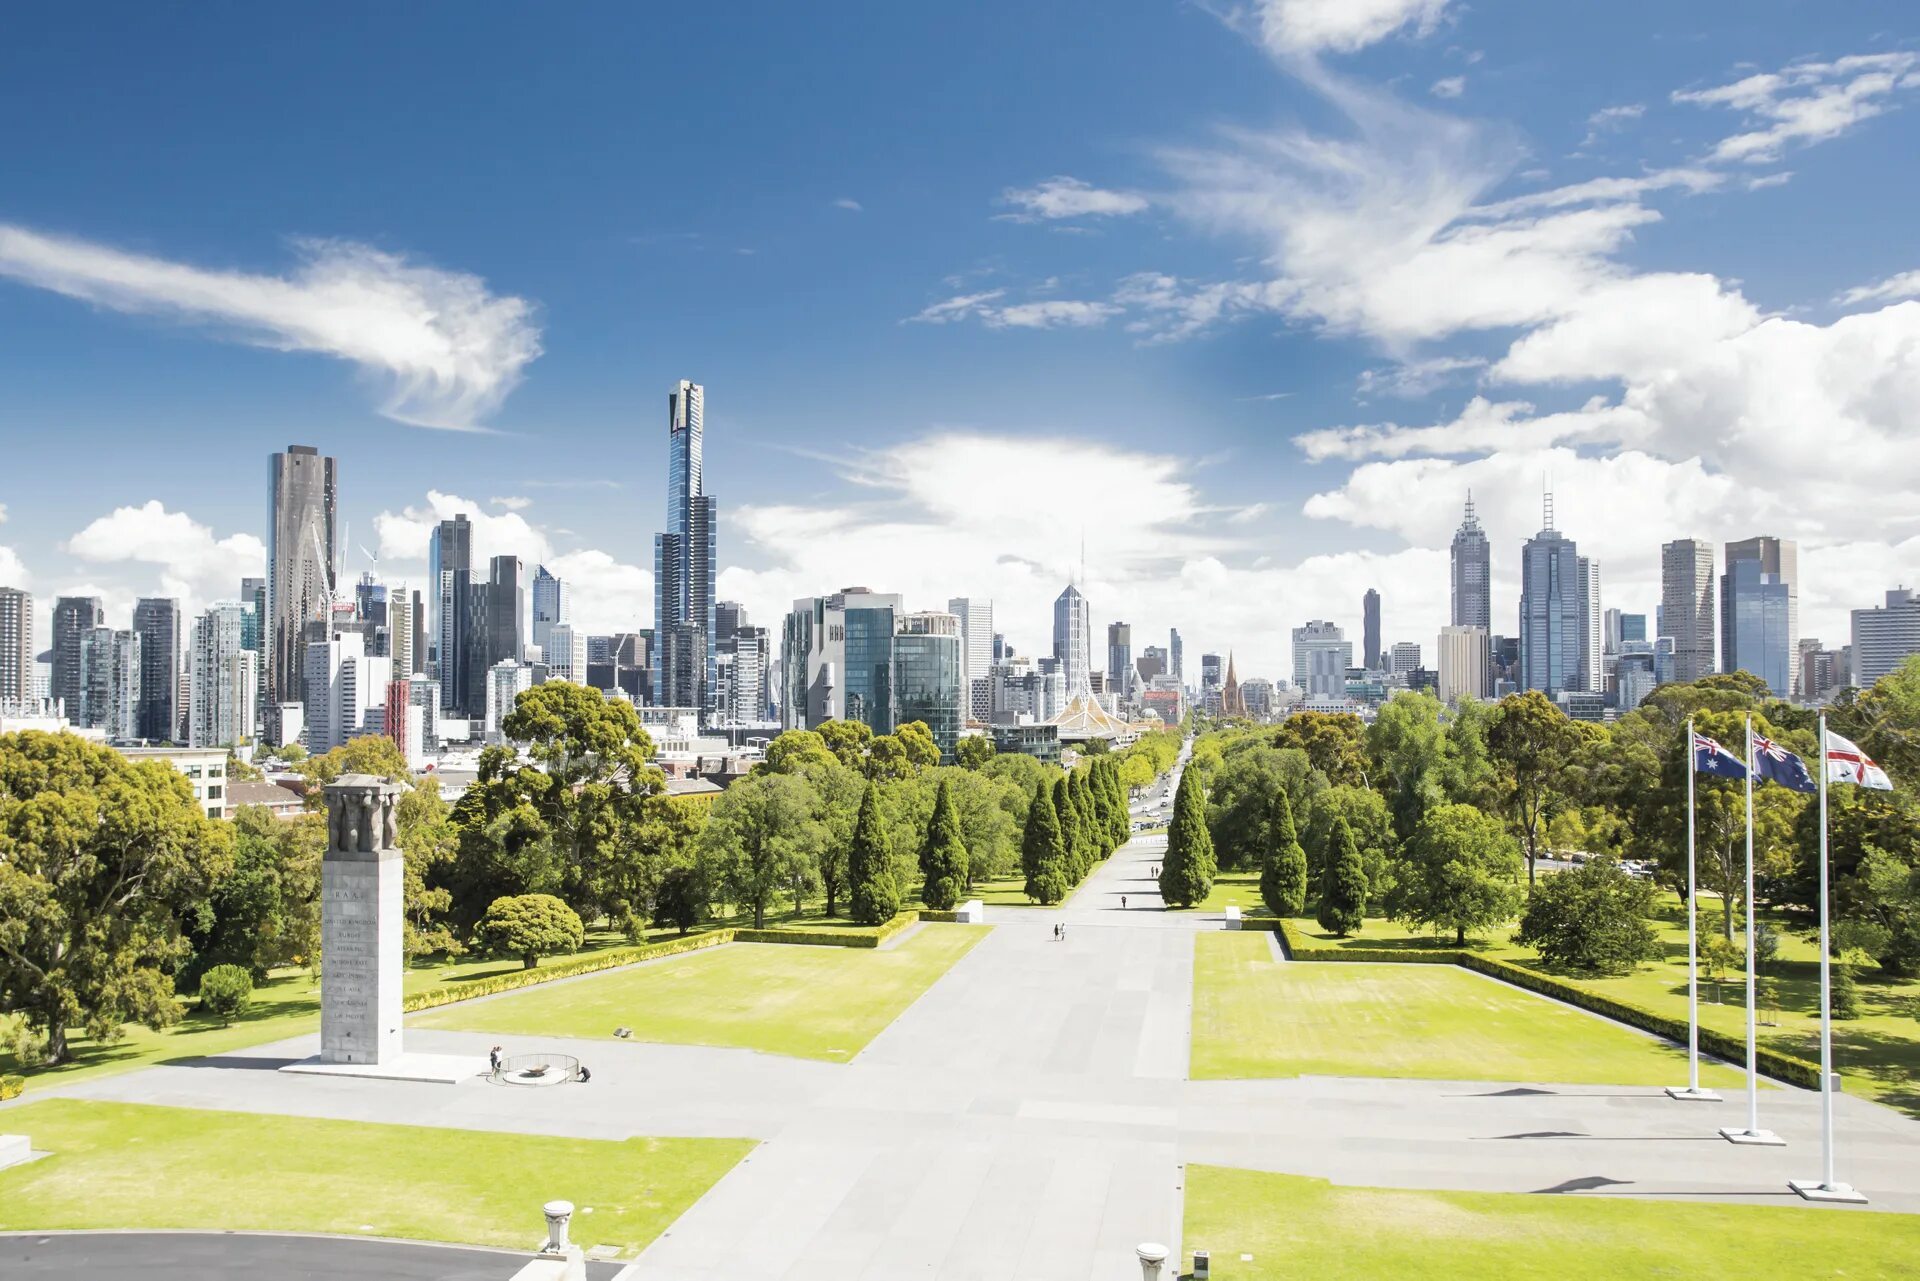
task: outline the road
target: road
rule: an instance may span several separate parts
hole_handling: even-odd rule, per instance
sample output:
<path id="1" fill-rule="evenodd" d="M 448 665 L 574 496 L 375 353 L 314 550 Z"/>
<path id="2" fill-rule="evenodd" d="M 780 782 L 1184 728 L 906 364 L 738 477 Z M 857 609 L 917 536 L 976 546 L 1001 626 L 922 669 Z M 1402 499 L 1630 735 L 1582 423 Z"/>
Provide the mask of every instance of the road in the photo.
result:
<path id="1" fill-rule="evenodd" d="M 501 1251 L 468 1249 L 392 1241 L 365 1241 L 342 1237 L 184 1232 L 0 1234 L 0 1275 L 14 1281 L 199 1281 L 215 1278 L 271 1278 L 289 1281 L 328 1281 L 349 1276 L 357 1281 L 508 1281 L 530 1256 Z M 588 1266 L 589 1281 L 607 1281 L 618 1273 L 619 1265 L 595 1263 Z"/>

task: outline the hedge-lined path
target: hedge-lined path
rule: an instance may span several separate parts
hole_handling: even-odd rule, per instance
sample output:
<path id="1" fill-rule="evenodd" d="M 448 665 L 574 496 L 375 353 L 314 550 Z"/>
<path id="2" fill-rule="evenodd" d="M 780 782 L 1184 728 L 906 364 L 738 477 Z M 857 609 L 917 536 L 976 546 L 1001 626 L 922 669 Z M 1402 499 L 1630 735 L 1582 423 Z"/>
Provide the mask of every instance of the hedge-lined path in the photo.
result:
<path id="1" fill-rule="evenodd" d="M 1762 1120 L 1790 1140 L 1787 1149 L 1734 1148 L 1713 1132 L 1744 1121 L 1743 1099 L 1731 1090 L 1722 1104 L 1675 1104 L 1654 1089 L 1313 1077 L 1255 1081 L 1187 1081 L 1195 929 L 1220 928 L 1217 919 L 1101 907 L 1104 878 L 1138 876 L 1160 853 L 1144 840 L 1117 852 L 1061 911 L 1069 926 L 1064 942 L 1053 941 L 1051 913 L 1011 913 L 848 1065 L 811 1062 L 739 1050 L 587 1040 L 550 1042 L 594 1067 L 592 1084 L 537 1091 L 473 1082 L 457 1087 L 290 1076 L 252 1069 L 313 1051 L 312 1036 L 198 1066 L 163 1067 L 76 1085 L 59 1093 L 184 1105 L 586 1136 L 699 1135 L 756 1137 L 765 1141 L 643 1254 L 635 1274 L 662 1278 L 1066 1277 L 1092 1281 L 1133 1274 L 1132 1246 L 1149 1238 L 1179 1245 L 1183 1162 L 1283 1171 L 1369 1186 L 1704 1198 L 1788 1207 L 1783 1213 L 1830 1213 L 1792 1199 L 1784 1180 L 1818 1173 L 1818 1096 L 1792 1088 L 1767 1091 Z M 1857 1098 L 1840 1098 L 1842 1174 L 1873 1195 L 1875 1209 L 1920 1211 L 1920 1123 Z M 408 1043 L 424 1050 L 481 1052 L 493 1038 L 477 1033 L 411 1032 Z"/>

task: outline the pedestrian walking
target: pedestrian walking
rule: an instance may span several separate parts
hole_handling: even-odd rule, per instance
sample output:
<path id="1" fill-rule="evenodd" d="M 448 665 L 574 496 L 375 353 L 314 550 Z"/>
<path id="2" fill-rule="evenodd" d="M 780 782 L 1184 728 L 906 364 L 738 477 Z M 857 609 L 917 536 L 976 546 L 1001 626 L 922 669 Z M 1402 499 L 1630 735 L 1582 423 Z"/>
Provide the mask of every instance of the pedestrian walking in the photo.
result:
<path id="1" fill-rule="evenodd" d="M 501 1047 L 497 1045 L 490 1049 L 489 1055 L 491 1072 L 496 1075 L 499 1073 L 501 1065 Z"/>
<path id="2" fill-rule="evenodd" d="M 1121 900 L 1122 910 L 1127 910 L 1127 899 L 1125 895 L 1121 895 Z"/>

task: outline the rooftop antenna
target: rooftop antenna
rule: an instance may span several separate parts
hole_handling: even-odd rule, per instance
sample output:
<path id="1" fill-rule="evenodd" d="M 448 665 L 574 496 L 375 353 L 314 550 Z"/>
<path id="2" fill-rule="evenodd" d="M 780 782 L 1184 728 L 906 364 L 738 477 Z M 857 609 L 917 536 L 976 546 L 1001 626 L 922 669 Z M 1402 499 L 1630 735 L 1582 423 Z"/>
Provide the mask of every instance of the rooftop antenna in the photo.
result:
<path id="1" fill-rule="evenodd" d="M 1085 560 L 1085 550 L 1086 544 L 1084 527 L 1083 525 L 1081 541 L 1080 570 L 1080 581 L 1086 581 Z"/>
<path id="2" fill-rule="evenodd" d="M 1543 496 L 1544 530 L 1555 530 L 1553 507 L 1553 500 L 1549 476 L 1545 481 L 1543 487 Z"/>

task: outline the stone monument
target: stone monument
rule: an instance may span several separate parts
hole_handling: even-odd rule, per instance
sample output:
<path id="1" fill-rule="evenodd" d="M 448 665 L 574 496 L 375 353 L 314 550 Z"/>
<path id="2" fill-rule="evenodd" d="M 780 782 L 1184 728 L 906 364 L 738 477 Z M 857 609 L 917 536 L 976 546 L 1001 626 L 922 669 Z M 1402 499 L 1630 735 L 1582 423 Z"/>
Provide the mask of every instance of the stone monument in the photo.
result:
<path id="1" fill-rule="evenodd" d="M 397 839 L 397 802 L 402 788 L 378 775 L 348 774 L 325 786 L 329 839 L 322 866 L 322 998 L 321 1063 L 377 1066 L 393 1064 L 402 1054 L 404 863 Z"/>

